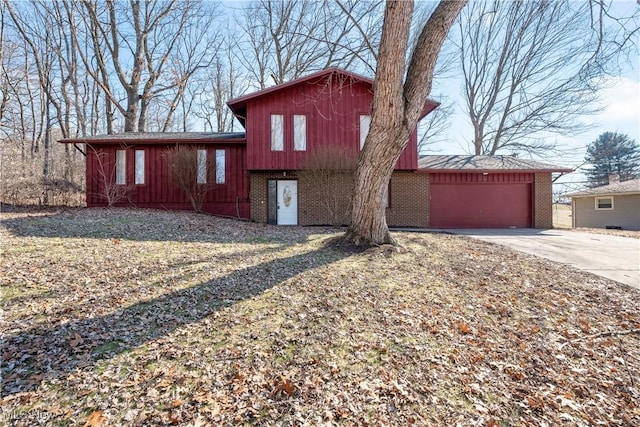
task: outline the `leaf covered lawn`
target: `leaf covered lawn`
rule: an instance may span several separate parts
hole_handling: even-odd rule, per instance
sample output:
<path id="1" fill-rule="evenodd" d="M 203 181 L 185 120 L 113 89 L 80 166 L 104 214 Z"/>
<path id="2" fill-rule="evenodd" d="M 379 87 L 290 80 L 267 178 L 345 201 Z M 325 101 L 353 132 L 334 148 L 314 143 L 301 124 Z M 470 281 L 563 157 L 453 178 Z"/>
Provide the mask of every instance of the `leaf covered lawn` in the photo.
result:
<path id="1" fill-rule="evenodd" d="M 47 212 L 14 211 L 2 213 L 2 387 L 0 425 L 48 425 L 109 426 L 132 425 L 390 425 L 482 425 L 640 425 L 640 291 L 554 263 L 458 235 L 396 233 L 404 250 L 383 247 L 356 252 L 335 244 L 336 232 L 329 229 L 267 226 L 188 213 L 118 209 L 79 209 Z"/>

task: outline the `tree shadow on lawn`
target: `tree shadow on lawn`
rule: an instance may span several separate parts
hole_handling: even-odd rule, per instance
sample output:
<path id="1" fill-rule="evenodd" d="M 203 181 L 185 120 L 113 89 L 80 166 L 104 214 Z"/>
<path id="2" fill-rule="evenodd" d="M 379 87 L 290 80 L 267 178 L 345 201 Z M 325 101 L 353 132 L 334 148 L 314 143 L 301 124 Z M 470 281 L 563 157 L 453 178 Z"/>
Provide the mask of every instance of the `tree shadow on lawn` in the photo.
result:
<path id="1" fill-rule="evenodd" d="M 296 237 L 287 232 L 286 228 L 228 218 L 186 211 L 167 211 L 147 209 L 123 208 L 76 208 L 43 213 L 35 210 L 31 216 L 27 211 L 26 216 L 3 219 L 0 224 L 13 235 L 19 237 L 67 238 L 118 239 L 136 241 L 169 241 L 211 243 L 221 243 L 230 242 L 239 243 L 270 242 L 297 242 Z"/>
<path id="2" fill-rule="evenodd" d="M 2 348 L 2 368 L 3 378 L 1 395 L 5 396 L 37 389 L 41 381 L 61 377 L 80 367 L 92 366 L 97 362 L 136 348 L 150 341 L 170 334 L 180 327 L 199 321 L 221 309 L 257 295 L 305 271 L 335 262 L 350 256 L 352 252 L 336 246 L 330 238 L 320 249 L 274 260 L 234 271 L 222 277 L 128 306 L 107 315 L 91 318 L 75 319 L 60 325 L 50 326 L 41 325 L 4 337 Z"/>
<path id="3" fill-rule="evenodd" d="M 172 262 L 166 262 L 161 264 L 157 261 L 139 265 L 129 264 L 137 268 L 113 271 L 109 273 L 110 282 L 93 278 L 94 286 L 100 286 L 99 291 L 83 294 L 81 298 L 74 299 L 75 303 L 71 304 L 68 299 L 58 300 L 57 296 L 69 293 L 77 293 L 77 283 L 72 283 L 70 287 L 66 282 L 58 282 L 42 293 L 29 293 L 25 295 L 7 296 L 4 290 L 0 309 L 10 309 L 15 306 L 36 301 L 52 302 L 48 310 L 47 315 L 39 320 L 34 319 L 31 312 L 25 312 L 21 315 L 12 316 L 12 323 L 28 323 L 32 325 L 32 329 L 41 329 L 43 323 L 49 323 L 50 327 L 54 318 L 54 325 L 65 323 L 74 318 L 86 316 L 88 305 L 95 307 L 108 307 L 115 300 L 119 300 L 129 294 L 154 291 L 154 287 L 166 288 L 171 283 L 178 283 L 188 275 L 195 274 L 205 268 L 215 267 L 216 263 L 232 263 L 235 257 L 241 257 L 245 260 L 257 256 L 263 256 L 274 254 L 292 245 L 280 244 L 266 247 L 258 247 L 254 249 L 244 249 L 225 254 L 205 255 L 190 259 Z M 136 289 L 126 288 L 124 296 L 122 287 L 116 286 L 117 283 L 136 283 Z M 156 277 L 161 273 L 162 280 L 148 281 L 137 283 L 139 278 L 150 277 Z M 77 272 L 78 277 L 91 278 L 88 276 L 83 276 L 83 272 Z M 8 281 L 6 289 L 11 289 L 14 285 Z"/>

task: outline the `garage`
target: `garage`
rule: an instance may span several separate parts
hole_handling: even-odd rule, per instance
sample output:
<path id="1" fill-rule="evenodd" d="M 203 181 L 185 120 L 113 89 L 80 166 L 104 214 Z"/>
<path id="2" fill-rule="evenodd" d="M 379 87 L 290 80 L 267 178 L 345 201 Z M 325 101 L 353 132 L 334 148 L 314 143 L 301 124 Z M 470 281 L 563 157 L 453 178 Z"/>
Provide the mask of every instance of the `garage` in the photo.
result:
<path id="1" fill-rule="evenodd" d="M 469 183 L 465 184 L 445 183 L 433 183 L 431 187 L 430 208 L 430 223 L 432 228 L 527 228 L 532 227 L 532 210 L 531 183 Z"/>
<path id="2" fill-rule="evenodd" d="M 427 173 L 429 178 L 428 217 L 429 227 L 434 228 L 464 229 L 481 228 L 552 228 L 552 173 L 568 173 L 570 169 L 510 156 L 494 156 L 430 155 L 420 157 L 418 173 Z"/>

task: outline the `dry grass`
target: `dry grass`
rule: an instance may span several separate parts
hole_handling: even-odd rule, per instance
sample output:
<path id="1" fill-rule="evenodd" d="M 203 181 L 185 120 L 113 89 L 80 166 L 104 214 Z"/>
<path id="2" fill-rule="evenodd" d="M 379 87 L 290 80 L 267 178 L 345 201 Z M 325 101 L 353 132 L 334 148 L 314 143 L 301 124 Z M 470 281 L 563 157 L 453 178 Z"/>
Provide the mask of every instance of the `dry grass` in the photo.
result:
<path id="1" fill-rule="evenodd" d="M 250 425 L 593 425 L 640 425 L 640 334 L 639 292 L 611 281 L 487 243 L 444 234 L 395 234 L 405 249 L 377 248 L 358 253 L 335 245 L 333 230 L 266 226 L 192 214 L 119 209 L 81 209 L 64 211 L 3 213 L 2 298 L 2 363 L 3 381 L 0 420 L 9 425 Z"/>
<path id="2" fill-rule="evenodd" d="M 553 204 L 552 210 L 553 212 L 553 226 L 556 228 L 572 228 L 571 205 L 559 204 Z"/>

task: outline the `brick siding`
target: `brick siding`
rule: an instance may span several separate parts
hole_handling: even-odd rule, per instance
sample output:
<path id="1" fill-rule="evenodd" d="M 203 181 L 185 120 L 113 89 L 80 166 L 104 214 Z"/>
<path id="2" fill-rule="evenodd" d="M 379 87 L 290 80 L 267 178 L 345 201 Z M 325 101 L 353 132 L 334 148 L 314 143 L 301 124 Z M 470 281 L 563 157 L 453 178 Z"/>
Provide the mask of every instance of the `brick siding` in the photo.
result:
<path id="1" fill-rule="evenodd" d="M 250 184 L 249 192 L 250 194 L 250 220 L 258 222 L 267 223 L 268 217 L 268 180 L 275 179 L 279 180 L 292 179 L 297 179 L 295 171 L 279 172 L 250 172 L 249 176 Z"/>
<path id="2" fill-rule="evenodd" d="M 323 225 L 335 223 L 335 215 L 331 216 L 324 200 L 326 190 L 304 174 L 293 171 L 281 172 L 250 172 L 250 180 L 251 220 L 266 223 L 268 214 L 268 179 L 298 179 L 298 221 L 300 225 Z M 429 227 L 429 181 L 428 174 L 398 171 L 393 173 L 390 188 L 390 205 L 387 211 L 387 223 L 391 226 L 420 227 Z M 534 184 L 534 228 L 553 228 L 552 204 L 552 181 L 550 173 L 536 173 Z M 332 185 L 332 191 L 345 195 L 351 195 L 352 185 L 351 179 L 336 179 Z M 343 213 L 343 223 L 348 223 L 350 210 L 348 203 L 349 197 L 344 199 L 334 212 Z"/>
<path id="3" fill-rule="evenodd" d="M 552 178 L 550 173 L 536 173 L 534 183 L 534 228 L 553 228 L 552 196 Z"/>
<path id="4" fill-rule="evenodd" d="M 390 190 L 390 205 L 387 211 L 387 222 L 389 226 L 422 227 L 429 227 L 429 181 L 428 174 L 409 172 L 394 172 L 392 176 Z"/>
<path id="5" fill-rule="evenodd" d="M 258 222 L 267 222 L 268 214 L 268 180 L 275 179 L 298 179 L 298 224 L 303 225 L 323 225 L 340 223 L 347 224 L 350 217 L 350 204 L 353 182 L 347 175 L 335 177 L 331 182 L 331 192 L 341 196 L 333 199 L 331 206 L 327 206 L 326 201 L 328 190 L 303 172 L 287 171 L 285 176 L 283 172 L 250 172 L 250 182 L 251 220 Z M 390 205 L 387 211 L 387 221 L 390 226 L 428 227 L 428 175 L 411 172 L 393 172 L 390 188 Z"/>

